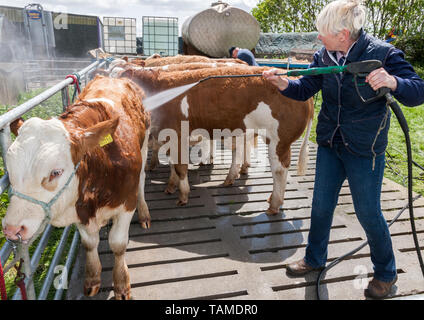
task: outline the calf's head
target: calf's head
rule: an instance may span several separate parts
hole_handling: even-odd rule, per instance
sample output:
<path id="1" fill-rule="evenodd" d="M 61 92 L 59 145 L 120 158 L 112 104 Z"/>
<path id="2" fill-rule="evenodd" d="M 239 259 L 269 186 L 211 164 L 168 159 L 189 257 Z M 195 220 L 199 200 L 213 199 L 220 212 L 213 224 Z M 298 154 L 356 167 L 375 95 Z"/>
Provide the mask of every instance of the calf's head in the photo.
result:
<path id="1" fill-rule="evenodd" d="M 64 226 L 75 222 L 72 217 L 64 217 L 64 213 L 69 213 L 75 206 L 78 196 L 79 176 L 75 175 L 69 180 L 85 154 L 94 148 L 99 148 L 99 141 L 109 134 L 113 134 L 118 123 L 118 118 L 100 122 L 93 126 L 85 129 L 75 129 L 68 131 L 60 120 L 56 119 L 44 120 L 37 118 L 31 118 L 20 125 L 17 138 L 9 148 L 6 157 L 6 161 L 12 192 L 6 214 L 2 222 L 4 235 L 11 240 L 16 240 L 20 238 L 24 241 L 29 240 L 39 228 L 47 215 L 46 209 L 36 201 L 48 203 L 63 189 L 63 193 L 55 200 L 50 209 L 52 225 Z"/>

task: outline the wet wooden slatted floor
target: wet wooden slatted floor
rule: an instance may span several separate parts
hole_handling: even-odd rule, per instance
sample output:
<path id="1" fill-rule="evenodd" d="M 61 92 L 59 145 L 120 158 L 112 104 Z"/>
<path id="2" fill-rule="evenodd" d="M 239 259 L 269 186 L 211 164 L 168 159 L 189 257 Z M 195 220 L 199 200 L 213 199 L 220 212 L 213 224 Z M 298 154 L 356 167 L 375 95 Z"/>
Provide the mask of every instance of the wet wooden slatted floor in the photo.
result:
<path id="1" fill-rule="evenodd" d="M 287 277 L 285 269 L 287 264 L 303 257 L 309 231 L 316 151 L 316 145 L 310 143 L 310 154 L 306 176 L 296 176 L 296 164 L 301 141 L 297 141 L 292 148 L 292 162 L 289 173 L 285 202 L 279 214 L 270 217 L 264 213 L 268 206 L 267 200 L 272 190 L 272 177 L 268 161 L 261 161 L 254 157 L 248 175 L 242 175 L 231 188 L 222 186 L 231 162 L 231 152 L 224 151 L 221 158 L 223 163 L 192 168 L 189 172 L 191 190 L 189 204 L 184 207 L 176 207 L 177 195 L 168 195 L 163 192 L 169 173 L 168 167 L 162 166 L 147 175 L 146 184 L 146 197 L 152 219 L 152 227 L 146 231 L 138 225 L 136 214 L 130 229 L 130 238 L 126 255 L 126 260 L 129 268 L 133 298 L 142 300 L 155 299 L 258 299 L 262 300 L 285 299 L 316 299 L 315 284 L 317 272 L 299 278 Z M 363 284 L 372 278 L 373 272 L 368 246 L 339 264 L 328 272 L 320 288 L 322 299 L 364 299 Z M 409 216 L 406 210 L 398 221 L 390 228 L 395 252 L 399 279 L 390 297 L 406 297 L 424 293 L 424 284 L 418 264 L 410 230 Z M 342 189 L 333 222 L 327 258 L 331 261 L 365 242 L 365 235 L 356 218 L 347 181 Z M 94 299 L 113 299 L 112 282 L 113 255 L 107 244 L 107 227 L 102 229 L 99 250 L 102 266 L 102 289 Z M 382 205 L 384 215 L 389 222 L 407 202 L 407 193 L 404 187 L 385 179 L 383 184 Z M 83 299 L 82 293 L 84 266 L 84 253 L 82 249 L 74 270 L 67 299 Z M 414 206 L 419 240 L 424 244 L 424 198 L 416 201 Z M 266 154 L 266 147 L 263 143 L 258 146 L 258 154 Z"/>

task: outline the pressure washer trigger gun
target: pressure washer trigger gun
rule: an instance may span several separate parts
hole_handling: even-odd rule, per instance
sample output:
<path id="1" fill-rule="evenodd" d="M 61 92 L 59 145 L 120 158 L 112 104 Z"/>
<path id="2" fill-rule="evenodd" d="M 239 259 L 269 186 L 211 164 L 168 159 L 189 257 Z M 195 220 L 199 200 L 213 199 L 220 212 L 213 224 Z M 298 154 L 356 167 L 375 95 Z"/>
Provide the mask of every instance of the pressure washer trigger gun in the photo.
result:
<path id="1" fill-rule="evenodd" d="M 361 95 L 359 91 L 357 81 L 357 77 L 366 77 L 369 73 L 378 68 L 382 67 L 381 61 L 377 60 L 364 60 L 366 61 L 354 62 L 344 66 L 344 72 L 348 72 L 354 74 L 354 80 L 356 91 L 363 103 L 370 103 L 382 97 L 386 98 L 387 103 L 395 114 L 400 125 L 405 134 L 409 131 L 408 125 L 403 113 L 399 105 L 393 97 L 390 92 L 390 88 L 384 87 L 381 88 L 376 91 L 376 96 L 372 98 L 368 99 L 364 99 Z"/>
<path id="2" fill-rule="evenodd" d="M 376 91 L 376 95 L 372 98 L 366 99 L 361 95 L 358 86 L 358 77 L 365 77 L 374 70 L 382 67 L 381 61 L 377 60 L 364 60 L 366 61 L 353 62 L 346 65 L 344 71 L 353 74 L 354 78 L 355 87 L 356 91 L 362 102 L 366 103 L 370 103 L 375 101 L 383 97 L 390 92 L 390 89 L 386 87 L 381 88 Z"/>

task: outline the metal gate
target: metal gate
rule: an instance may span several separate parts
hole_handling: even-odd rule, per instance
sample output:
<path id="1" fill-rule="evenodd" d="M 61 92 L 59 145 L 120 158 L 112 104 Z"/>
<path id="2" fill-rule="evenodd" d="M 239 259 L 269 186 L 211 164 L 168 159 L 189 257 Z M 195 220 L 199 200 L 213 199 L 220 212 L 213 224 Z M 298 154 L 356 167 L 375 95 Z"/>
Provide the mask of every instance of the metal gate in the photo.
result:
<path id="1" fill-rule="evenodd" d="M 6 265 L 15 249 L 23 249 L 24 261 L 25 284 L 28 294 L 28 299 L 35 300 L 45 300 L 53 283 L 59 262 L 66 249 L 67 252 L 67 258 L 62 270 L 61 276 L 65 277 L 70 269 L 79 243 L 79 235 L 77 230 L 72 230 L 72 226 L 64 228 L 61 234 L 56 249 L 45 276 L 43 283 L 37 283 L 38 291 L 37 295 L 34 285 L 34 273 L 46 248 L 54 229 L 56 229 L 49 224 L 44 231 L 36 241 L 37 245 L 31 248 L 32 256 L 24 245 L 20 248 L 14 248 L 11 242 L 6 241 L 0 249 L 0 259 L 3 267 Z M 35 97 L 0 116 L 0 144 L 2 152 L 2 157 L 5 169 L 5 173 L 0 179 L 0 194 L 5 193 L 9 185 L 9 181 L 7 171 L 7 163 L 5 163 L 5 156 L 8 149 L 12 142 L 9 124 L 19 118 L 55 94 L 61 91 L 62 95 L 63 106 L 66 107 L 68 99 L 68 86 L 72 84 L 74 80 L 71 78 L 67 78 L 48 89 L 41 94 Z M 90 75 L 95 69 L 100 68 L 106 65 L 107 61 L 101 60 L 97 60 L 74 75 L 86 84 Z M 55 292 L 54 299 L 58 300 L 62 298 L 65 287 L 60 285 Z M 11 299 L 16 300 L 21 299 L 21 293 L 17 289 Z M 67 241 L 72 231 L 73 237 L 71 242 Z"/>

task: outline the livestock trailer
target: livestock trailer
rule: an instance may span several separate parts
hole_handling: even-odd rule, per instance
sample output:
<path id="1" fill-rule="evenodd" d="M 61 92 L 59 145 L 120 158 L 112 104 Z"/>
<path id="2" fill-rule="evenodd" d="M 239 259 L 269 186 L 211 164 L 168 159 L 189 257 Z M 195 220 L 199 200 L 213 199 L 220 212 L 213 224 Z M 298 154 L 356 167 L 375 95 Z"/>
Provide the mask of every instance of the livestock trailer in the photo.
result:
<path id="1" fill-rule="evenodd" d="M 31 4 L 23 8 L 3 6 L 0 6 L 0 15 L 8 19 L 14 27 L 15 32 L 9 31 L 3 34 L 2 41 L 12 42 L 15 38 L 23 38 L 20 49 L 21 54 L 26 53 L 25 60 L 32 59 L 41 59 L 61 57 L 71 57 L 78 58 L 87 56 L 87 51 L 96 48 L 104 48 L 103 43 L 103 25 L 100 19 L 96 16 L 80 15 L 67 13 L 46 11 L 40 4 Z"/>
<path id="2" fill-rule="evenodd" d="M 55 52 L 57 57 L 87 57 L 87 51 L 97 48 L 104 48 L 103 41 L 103 24 L 99 17 L 95 16 L 84 15 L 68 14 L 53 12 L 52 15 L 53 20 L 56 24 L 54 30 L 54 36 L 56 43 L 56 48 Z"/>
<path id="3" fill-rule="evenodd" d="M 25 32 L 24 21 L 22 12 L 22 8 L 0 6 L 0 62 L 11 62 L 19 60 L 23 60 L 27 57 L 27 53 L 30 52 L 30 42 L 25 36 Z"/>

